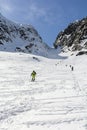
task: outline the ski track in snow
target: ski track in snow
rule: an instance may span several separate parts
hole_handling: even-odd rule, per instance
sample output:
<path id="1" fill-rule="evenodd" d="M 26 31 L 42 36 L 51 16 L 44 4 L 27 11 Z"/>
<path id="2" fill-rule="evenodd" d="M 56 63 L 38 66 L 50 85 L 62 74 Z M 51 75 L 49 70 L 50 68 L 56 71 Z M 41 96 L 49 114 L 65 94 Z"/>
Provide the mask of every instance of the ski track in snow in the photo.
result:
<path id="1" fill-rule="evenodd" d="M 1 53 L 0 58 L 0 130 L 34 130 L 38 129 L 42 130 L 44 129 L 49 130 L 53 129 L 58 130 L 64 130 L 68 129 L 73 130 L 73 129 L 80 130 L 86 130 L 87 128 L 87 86 L 86 82 L 87 72 L 83 71 L 78 71 L 79 65 L 77 66 L 79 60 L 75 61 L 75 59 L 74 58 L 65 60 L 65 61 L 61 59 L 62 60 L 55 59 L 57 60 L 42 58 L 43 57 L 38 57 L 39 60 L 40 58 L 40 62 L 32 60 L 32 55 L 24 54 L 16 53 L 18 54 L 12 53 L 8 53 L 0 52 Z M 33 69 L 36 69 L 37 73 L 36 81 L 31 83 L 30 74 Z M 74 64 L 76 70 L 72 71 L 71 71 L 69 66 L 70 64 Z M 83 81 L 81 82 L 81 77 L 82 79 Z M 85 75 L 85 79 L 84 76 L 80 75 L 84 75 Z M 66 64 L 68 65 L 66 68 Z"/>

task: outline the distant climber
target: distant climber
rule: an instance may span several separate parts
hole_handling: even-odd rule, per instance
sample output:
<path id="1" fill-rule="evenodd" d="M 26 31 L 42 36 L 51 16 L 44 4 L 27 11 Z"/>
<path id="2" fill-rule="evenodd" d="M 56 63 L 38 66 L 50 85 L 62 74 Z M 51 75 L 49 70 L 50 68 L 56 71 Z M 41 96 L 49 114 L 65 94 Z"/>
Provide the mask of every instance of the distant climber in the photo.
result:
<path id="1" fill-rule="evenodd" d="M 33 72 L 31 74 L 32 80 L 30 81 L 35 81 L 36 73 L 33 69 Z"/>
<path id="2" fill-rule="evenodd" d="M 72 67 L 71 64 L 70 67 Z"/>
<path id="3" fill-rule="evenodd" d="M 71 71 L 75 70 L 74 69 L 74 67 L 70 65 Z"/>
<path id="4" fill-rule="evenodd" d="M 71 68 L 72 72 L 74 69 L 73 65 Z"/>

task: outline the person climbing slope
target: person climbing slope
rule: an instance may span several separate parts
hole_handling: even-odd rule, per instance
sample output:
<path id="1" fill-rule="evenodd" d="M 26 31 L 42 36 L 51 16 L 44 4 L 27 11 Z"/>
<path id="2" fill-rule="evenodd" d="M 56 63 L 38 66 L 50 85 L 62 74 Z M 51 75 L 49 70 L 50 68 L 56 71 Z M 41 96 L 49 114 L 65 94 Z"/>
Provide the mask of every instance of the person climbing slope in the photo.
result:
<path id="1" fill-rule="evenodd" d="M 36 73 L 33 69 L 33 72 L 31 74 L 32 80 L 30 81 L 35 81 Z"/>

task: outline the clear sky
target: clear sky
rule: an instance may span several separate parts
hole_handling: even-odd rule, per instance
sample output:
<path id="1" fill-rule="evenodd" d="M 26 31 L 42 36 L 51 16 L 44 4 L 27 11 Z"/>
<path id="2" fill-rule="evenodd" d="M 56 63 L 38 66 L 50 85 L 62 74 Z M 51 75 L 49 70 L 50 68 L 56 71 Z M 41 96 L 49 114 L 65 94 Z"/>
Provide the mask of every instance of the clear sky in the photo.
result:
<path id="1" fill-rule="evenodd" d="M 0 0 L 0 11 L 2 15 L 11 20 L 17 23 L 30 24 L 35 27 L 35 28 L 38 32 L 44 41 L 45 42 L 49 45 L 52 46 L 59 32 L 63 30 L 67 27 L 70 23 L 83 18 L 87 16 L 87 0 Z"/>

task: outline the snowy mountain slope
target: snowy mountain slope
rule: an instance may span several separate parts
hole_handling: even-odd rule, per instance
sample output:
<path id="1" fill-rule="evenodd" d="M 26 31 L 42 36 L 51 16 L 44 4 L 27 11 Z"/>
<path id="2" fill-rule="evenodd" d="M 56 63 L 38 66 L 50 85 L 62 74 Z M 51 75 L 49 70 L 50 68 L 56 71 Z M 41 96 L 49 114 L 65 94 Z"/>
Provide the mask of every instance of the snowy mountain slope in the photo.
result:
<path id="1" fill-rule="evenodd" d="M 87 128 L 87 81 L 86 76 L 87 78 L 87 65 L 87 60 L 86 55 L 76 57 L 74 55 L 65 60 L 61 58 L 62 59 L 50 59 L 39 56 L 32 55 L 23 53 L 0 52 L 0 130 L 45 130 L 80 130 L 86 130 Z M 30 75 L 32 71 L 32 70 L 36 70 L 37 74 L 36 81 L 31 83 L 31 79 Z M 71 71 L 70 65 L 74 65 L 74 71 Z"/>
<path id="2" fill-rule="evenodd" d="M 47 57 L 51 57 L 51 55 L 52 57 L 51 52 L 55 51 L 54 52 L 56 55 L 57 56 L 55 49 L 50 48 L 46 43 L 44 43 L 42 39 L 38 33 L 34 28 L 33 26 L 29 25 L 27 25 L 17 24 L 7 19 L 0 14 L 0 51 L 4 51 L 13 52 L 17 51 L 20 52 L 30 53 L 43 56 Z M 54 55 L 53 56 L 54 58 Z"/>
<path id="3" fill-rule="evenodd" d="M 84 18 L 80 20 L 74 22 L 70 24 L 69 25 L 68 27 L 63 30 L 65 31 L 62 31 L 58 34 L 54 43 L 55 48 L 61 47 L 62 51 L 78 51 L 76 50 L 80 51 L 84 51 L 82 50 L 86 51 L 87 54 L 87 17 L 85 18 Z"/>

